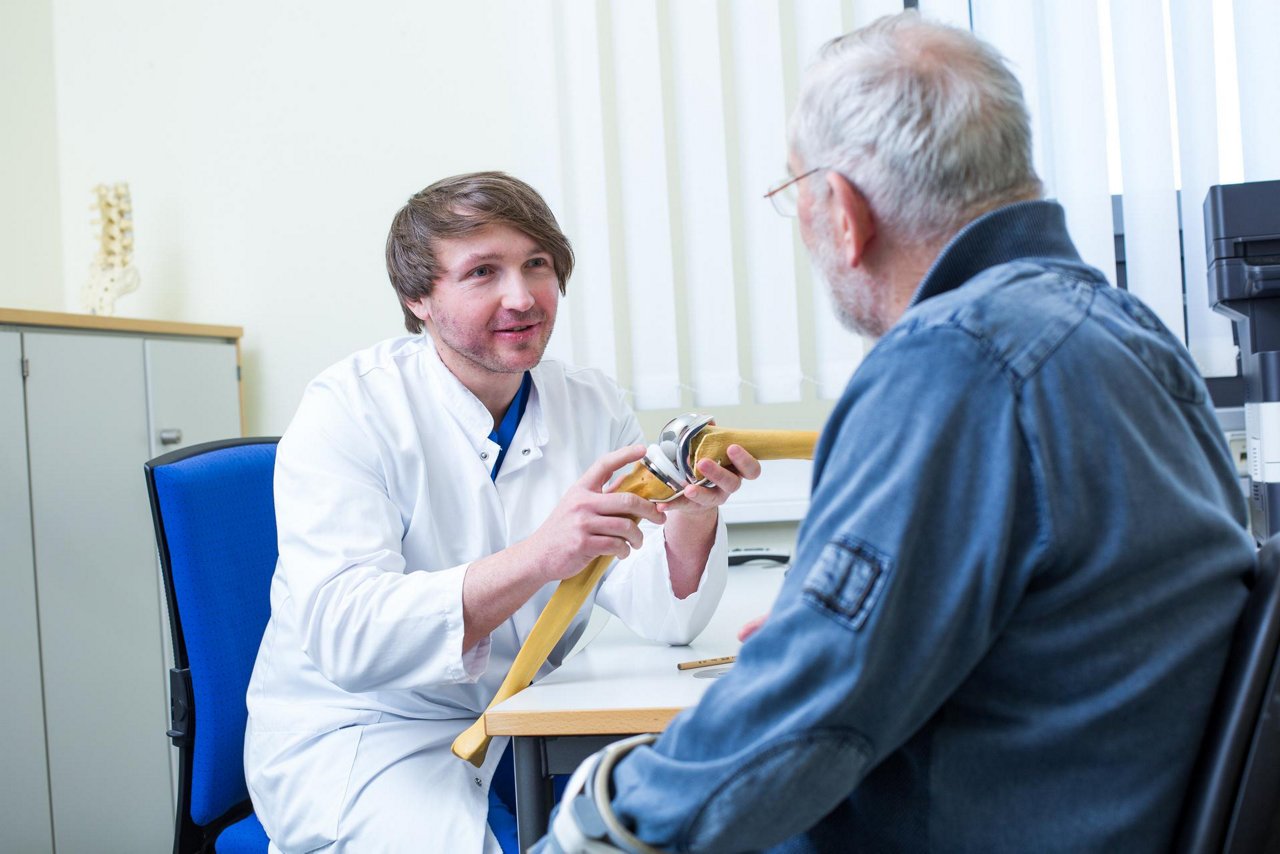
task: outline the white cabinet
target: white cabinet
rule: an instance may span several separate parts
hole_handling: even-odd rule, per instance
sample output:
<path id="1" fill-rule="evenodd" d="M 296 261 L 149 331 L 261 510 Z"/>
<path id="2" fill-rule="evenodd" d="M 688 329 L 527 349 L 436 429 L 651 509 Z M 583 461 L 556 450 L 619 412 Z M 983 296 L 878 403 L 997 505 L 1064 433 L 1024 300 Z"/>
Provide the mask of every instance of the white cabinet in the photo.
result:
<path id="1" fill-rule="evenodd" d="M 15 323 L 27 313 L 0 311 L 0 433 L 4 466 L 0 547 L 5 572 L 0 578 L 0 637 L 7 643 L 2 672 L 9 695 L 0 730 L 0 754 L 5 756 L 0 808 L 0 850 L 78 852 L 167 851 L 173 843 L 173 768 L 167 730 L 167 669 L 170 663 L 166 618 L 142 465 L 149 457 L 187 444 L 240 435 L 237 329 L 152 324 L 85 318 L 108 329 L 56 328 L 57 319 L 41 314 L 42 325 Z"/>

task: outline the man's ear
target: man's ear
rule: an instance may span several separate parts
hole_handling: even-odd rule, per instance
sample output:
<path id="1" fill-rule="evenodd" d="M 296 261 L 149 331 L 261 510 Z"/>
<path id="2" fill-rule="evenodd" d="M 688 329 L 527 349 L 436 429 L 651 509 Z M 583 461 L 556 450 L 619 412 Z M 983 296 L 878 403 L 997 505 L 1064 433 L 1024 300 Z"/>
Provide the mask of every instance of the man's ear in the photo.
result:
<path id="1" fill-rule="evenodd" d="M 852 269 L 863 263 L 868 247 L 876 234 L 876 223 L 866 198 L 847 178 L 835 171 L 827 171 L 826 180 L 831 192 L 831 217 L 836 243 L 843 261 Z"/>
<path id="2" fill-rule="evenodd" d="M 425 323 L 430 319 L 430 304 L 429 297 L 425 297 L 414 300 L 405 303 L 409 310 L 421 321 Z"/>

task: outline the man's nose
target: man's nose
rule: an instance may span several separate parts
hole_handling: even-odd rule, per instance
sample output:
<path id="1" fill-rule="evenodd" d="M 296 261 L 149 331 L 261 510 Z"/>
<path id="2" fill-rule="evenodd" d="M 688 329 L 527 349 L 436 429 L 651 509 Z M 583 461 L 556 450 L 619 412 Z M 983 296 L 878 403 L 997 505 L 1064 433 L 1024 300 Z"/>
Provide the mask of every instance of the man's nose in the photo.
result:
<path id="1" fill-rule="evenodd" d="M 506 309 L 523 312 L 533 307 L 534 299 L 530 285 L 523 275 L 516 274 L 509 277 L 504 285 L 502 305 Z"/>

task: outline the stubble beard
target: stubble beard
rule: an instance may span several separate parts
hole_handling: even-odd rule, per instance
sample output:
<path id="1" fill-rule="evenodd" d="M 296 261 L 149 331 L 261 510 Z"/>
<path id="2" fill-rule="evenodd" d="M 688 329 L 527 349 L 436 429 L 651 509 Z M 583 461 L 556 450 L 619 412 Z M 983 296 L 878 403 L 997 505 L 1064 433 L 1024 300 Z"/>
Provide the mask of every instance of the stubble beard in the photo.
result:
<path id="1" fill-rule="evenodd" d="M 434 317 L 435 332 L 439 341 L 471 365 L 492 373 L 512 374 L 524 372 L 540 362 L 555 324 L 544 312 L 539 311 L 521 315 L 513 315 L 503 320 L 502 325 L 543 322 L 539 337 L 502 351 L 490 341 L 488 329 L 476 333 L 461 326 L 448 317 Z M 512 361 L 510 357 L 512 353 L 529 356 Z"/>

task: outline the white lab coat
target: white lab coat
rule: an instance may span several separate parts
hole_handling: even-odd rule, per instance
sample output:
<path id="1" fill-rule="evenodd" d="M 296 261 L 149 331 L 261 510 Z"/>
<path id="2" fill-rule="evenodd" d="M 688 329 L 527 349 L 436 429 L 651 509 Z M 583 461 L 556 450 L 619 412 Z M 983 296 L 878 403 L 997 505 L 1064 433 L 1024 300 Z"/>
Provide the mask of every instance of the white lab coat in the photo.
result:
<path id="1" fill-rule="evenodd" d="M 245 765 L 251 795 L 266 832 L 283 852 L 308 851 L 332 842 L 342 830 L 358 750 L 369 756 L 430 755 L 435 799 L 406 807 L 439 815 L 440 839 L 422 839 L 421 851 L 479 852 L 485 848 L 488 784 L 505 741 L 496 741 L 480 771 L 450 754 L 449 744 L 487 705 L 556 585 L 549 583 L 486 640 L 463 656 L 462 582 L 468 563 L 527 537 L 543 522 L 565 492 L 602 453 L 644 439 L 617 386 L 597 371 L 546 361 L 534 368 L 531 397 L 495 483 L 489 476 L 499 448 L 487 438 L 494 424 L 486 408 L 445 368 L 425 334 L 384 342 L 334 365 L 313 381 L 278 449 L 275 488 L 280 555 L 271 587 L 272 615 L 261 644 L 249 689 Z M 690 642 L 707 623 L 724 588 L 726 560 L 722 523 L 698 592 L 680 601 L 670 589 L 661 528 L 645 524 L 645 545 L 611 569 L 593 599 L 647 638 L 675 644 Z M 593 603 L 589 600 L 538 676 L 553 671 L 580 634 Z M 392 742 L 358 747 L 362 739 L 391 738 Z"/>

